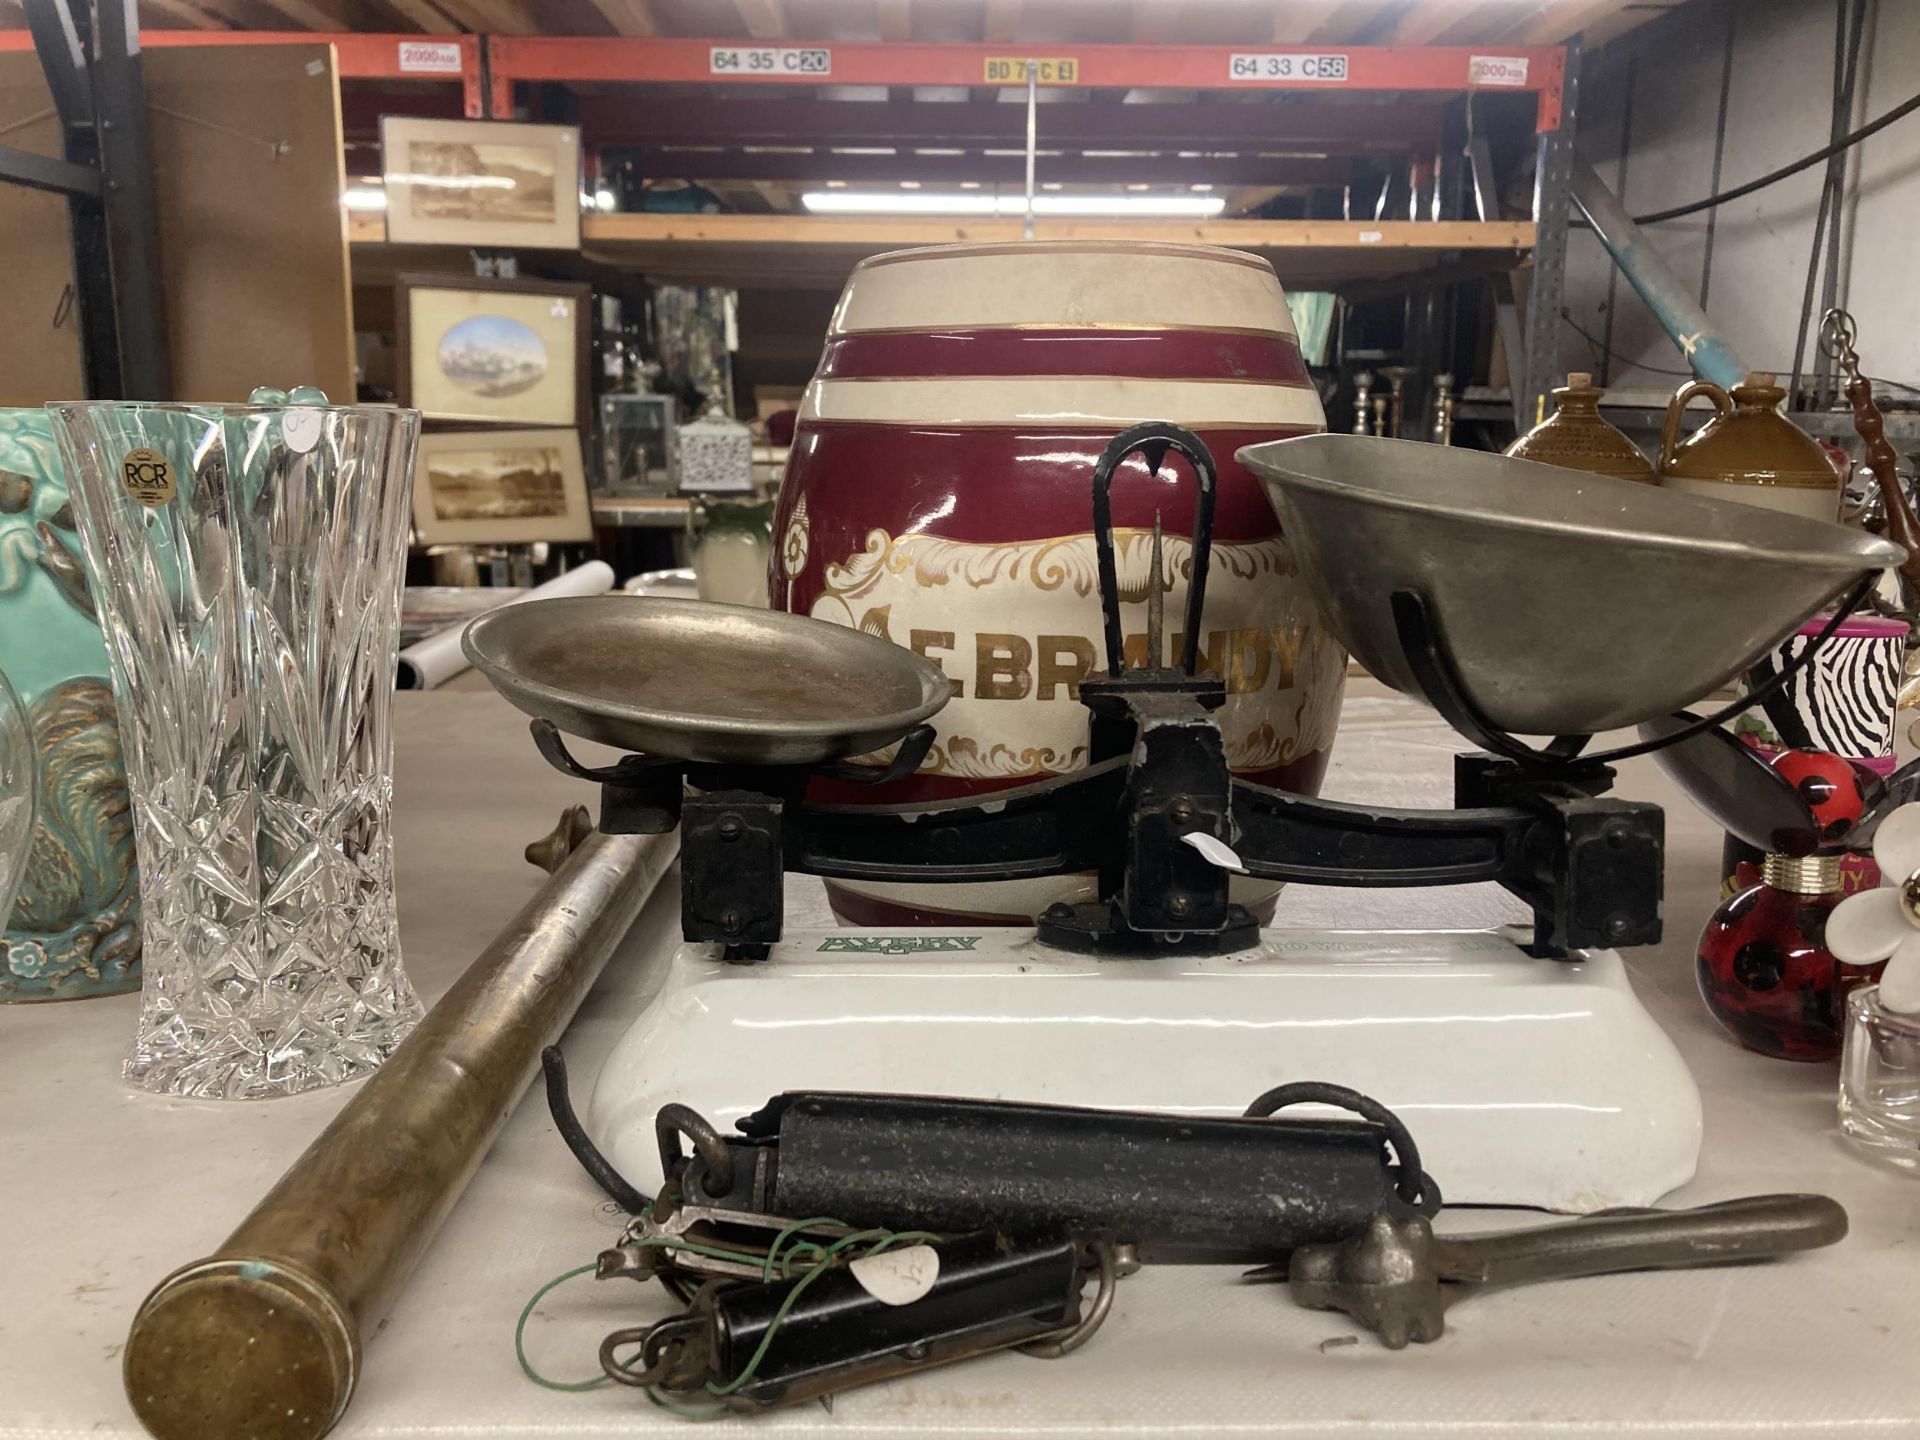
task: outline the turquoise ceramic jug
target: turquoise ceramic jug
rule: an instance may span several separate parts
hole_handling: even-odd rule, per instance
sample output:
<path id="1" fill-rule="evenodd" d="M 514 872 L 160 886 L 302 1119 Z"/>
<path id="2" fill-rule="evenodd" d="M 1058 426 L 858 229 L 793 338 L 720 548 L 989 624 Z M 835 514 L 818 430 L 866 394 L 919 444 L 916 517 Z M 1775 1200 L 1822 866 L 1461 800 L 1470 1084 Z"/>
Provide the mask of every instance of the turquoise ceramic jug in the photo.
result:
<path id="1" fill-rule="evenodd" d="M 104 644 L 83 577 L 71 505 L 48 419 L 42 411 L 0 409 L 0 664 L 27 709 L 38 767 L 37 816 L 25 872 L 0 945 L 0 1001 L 57 1000 L 123 992 L 140 986 L 140 939 L 134 835 Z"/>

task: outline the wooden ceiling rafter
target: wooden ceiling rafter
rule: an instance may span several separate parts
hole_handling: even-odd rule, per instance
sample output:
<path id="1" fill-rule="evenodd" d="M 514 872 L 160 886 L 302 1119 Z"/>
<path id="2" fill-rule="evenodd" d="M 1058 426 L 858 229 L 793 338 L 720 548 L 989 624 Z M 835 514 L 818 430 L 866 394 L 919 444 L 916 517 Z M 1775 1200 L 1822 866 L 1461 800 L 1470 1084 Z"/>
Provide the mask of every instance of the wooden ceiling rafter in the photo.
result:
<path id="1" fill-rule="evenodd" d="M 1169 43 L 1179 37 L 1182 20 L 1183 0 L 1130 0 L 1131 17 L 1128 37 L 1136 44 L 1154 44 Z"/>
<path id="2" fill-rule="evenodd" d="M 648 0 L 593 0 L 594 7 L 613 29 L 615 34 L 632 37 L 651 37 L 659 34 L 658 21 Z"/>
<path id="3" fill-rule="evenodd" d="M 1307 37 L 1306 42 L 1313 45 L 1367 43 L 1370 32 L 1383 20 L 1404 7 L 1408 0 L 1346 0 Z"/>
<path id="4" fill-rule="evenodd" d="M 884 41 L 895 42 L 909 42 L 913 37 L 913 0 L 876 0 L 878 36 Z"/>
<path id="5" fill-rule="evenodd" d="M 1016 41 L 1023 13 L 1023 0 L 986 0 L 983 15 L 983 41 L 990 43 L 1003 43 Z"/>
<path id="6" fill-rule="evenodd" d="M 264 30 L 327 33 L 396 33 L 651 37 L 678 34 L 745 34 L 764 41 L 843 41 L 876 36 L 889 43 L 971 39 L 997 45 L 1206 44 L 1249 46 L 1551 45 L 1578 37 L 1591 50 L 1670 12 L 1688 0 L 1270 0 L 1071 0 L 972 0 L 964 5 L 942 0 L 786 0 L 493 0 L 139 0 L 145 21 L 157 30 Z M 0 30 L 24 30 L 23 0 L 0 0 Z"/>
<path id="7" fill-rule="evenodd" d="M 185 28 L 204 30 L 222 30 L 229 27 L 221 19 L 188 0 L 145 0 L 144 8 L 153 10 Z M 17 16 L 24 25 L 24 10 L 17 5 L 11 6 L 0 0 L 0 18 L 11 20 Z"/>
<path id="8" fill-rule="evenodd" d="M 1454 32 L 1484 8 L 1485 0 L 1418 0 L 1412 8 L 1400 14 L 1383 38 L 1384 43 L 1407 45 L 1438 43 L 1444 38 L 1452 38 Z M 1476 27 L 1464 26 L 1470 33 Z"/>
<path id="9" fill-rule="evenodd" d="M 531 36 L 543 33 L 533 0 L 434 0 L 438 7 L 469 31 L 476 33 L 518 36 Z"/>
<path id="10" fill-rule="evenodd" d="M 271 11 L 276 18 L 293 28 L 323 32 L 336 31 L 353 28 L 345 24 L 339 10 L 316 3 L 312 0 L 256 0 L 259 6 Z"/>
<path id="11" fill-rule="evenodd" d="M 1318 32 L 1343 9 L 1347 8 L 1348 0 L 1292 0 L 1292 3 L 1275 6 L 1269 41 L 1277 45 L 1292 45 L 1303 44 L 1313 39 Z"/>
<path id="12" fill-rule="evenodd" d="M 734 0 L 734 8 L 750 36 L 759 39 L 782 39 L 790 36 L 784 0 Z"/>
<path id="13" fill-rule="evenodd" d="M 383 8 L 414 28 L 429 34 L 461 34 L 463 28 L 430 0 L 378 0 Z"/>

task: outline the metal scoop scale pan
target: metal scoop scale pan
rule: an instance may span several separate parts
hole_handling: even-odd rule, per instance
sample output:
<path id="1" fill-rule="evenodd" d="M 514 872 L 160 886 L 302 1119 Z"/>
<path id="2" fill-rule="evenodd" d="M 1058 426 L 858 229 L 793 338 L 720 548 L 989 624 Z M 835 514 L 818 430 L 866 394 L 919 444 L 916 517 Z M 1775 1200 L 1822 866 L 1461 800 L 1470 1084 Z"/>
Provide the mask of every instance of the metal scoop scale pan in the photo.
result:
<path id="1" fill-rule="evenodd" d="M 1679 710 L 1726 683 L 1862 576 L 1899 564 L 1905 551 L 1859 529 L 1473 451 L 1382 438 L 1325 434 L 1246 447 L 1236 457 L 1261 478 L 1330 628 L 1366 668 L 1396 690 L 1427 699 L 1408 662 L 1392 612 L 1395 592 L 1419 595 L 1437 618 L 1458 681 L 1481 717 L 1511 734 L 1570 736 L 1629 726 Z"/>
<path id="2" fill-rule="evenodd" d="M 605 595 L 528 601 L 483 615 L 466 629 L 462 648 L 498 691 L 519 709 L 570 734 L 656 757 L 718 764 L 810 765 L 869 752 L 893 743 L 940 709 L 950 696 L 950 683 L 934 664 L 899 645 L 853 629 L 780 612 L 700 601 Z"/>

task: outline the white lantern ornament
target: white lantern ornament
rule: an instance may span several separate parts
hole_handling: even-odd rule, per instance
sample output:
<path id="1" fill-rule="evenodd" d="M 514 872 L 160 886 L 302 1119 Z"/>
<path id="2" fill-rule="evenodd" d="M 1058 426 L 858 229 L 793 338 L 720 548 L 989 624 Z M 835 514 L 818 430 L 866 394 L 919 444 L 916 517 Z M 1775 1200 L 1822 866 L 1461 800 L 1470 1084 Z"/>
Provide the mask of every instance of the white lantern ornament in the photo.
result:
<path id="1" fill-rule="evenodd" d="M 1873 855 L 1883 875 L 1881 887 L 1847 897 L 1829 915 L 1825 936 L 1828 949 L 1838 960 L 1857 965 L 1887 962 L 1878 984 L 1859 987 L 1848 997 L 1838 1111 L 1843 1132 L 1869 1153 L 1911 1173 L 1920 1173 L 1920 803 L 1909 803 L 1889 813 L 1874 835 Z"/>

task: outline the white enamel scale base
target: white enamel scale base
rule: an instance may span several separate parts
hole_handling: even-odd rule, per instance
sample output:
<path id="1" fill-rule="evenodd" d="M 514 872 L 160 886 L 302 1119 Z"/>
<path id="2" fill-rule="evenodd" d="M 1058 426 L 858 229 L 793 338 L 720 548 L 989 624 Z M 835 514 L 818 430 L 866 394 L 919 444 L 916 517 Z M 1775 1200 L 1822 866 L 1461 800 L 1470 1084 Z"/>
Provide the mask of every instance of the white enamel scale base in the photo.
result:
<path id="1" fill-rule="evenodd" d="M 679 945 L 661 990 L 607 1057 L 585 1115 L 588 1131 L 620 1171 L 649 1194 L 660 1182 L 653 1116 L 667 1102 L 687 1103 L 724 1130 L 783 1090 L 927 1093 L 1220 1116 L 1239 1114 L 1263 1090 L 1306 1078 L 1345 1084 L 1381 1100 L 1405 1119 L 1448 1203 L 1527 1206 L 1572 1213 L 1653 1202 L 1693 1176 L 1702 1135 L 1699 1092 L 1674 1047 L 1633 994 L 1618 954 L 1601 950 L 1575 962 L 1533 959 L 1494 931 L 1266 931 L 1259 949 L 1213 958 L 1098 959 L 1045 947 L 1026 929 L 954 931 L 793 930 L 761 965 L 727 965 L 711 945 Z"/>

